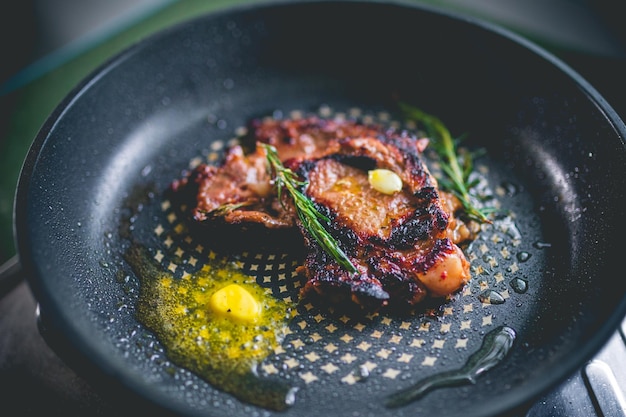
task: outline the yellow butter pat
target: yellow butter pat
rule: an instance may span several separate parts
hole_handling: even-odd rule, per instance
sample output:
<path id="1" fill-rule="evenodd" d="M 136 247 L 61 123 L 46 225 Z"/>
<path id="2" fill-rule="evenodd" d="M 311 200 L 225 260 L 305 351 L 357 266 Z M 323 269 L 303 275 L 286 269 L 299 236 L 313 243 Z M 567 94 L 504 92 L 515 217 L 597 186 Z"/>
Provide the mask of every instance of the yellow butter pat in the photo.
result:
<path id="1" fill-rule="evenodd" d="M 385 169 L 376 169 L 368 171 L 368 180 L 371 186 L 378 191 L 385 194 L 392 194 L 396 192 L 401 191 L 403 186 L 401 178 L 397 174 L 392 171 Z"/>
<path id="2" fill-rule="evenodd" d="M 246 289 L 239 285 L 235 284 L 230 284 L 215 292 L 211 297 L 209 301 L 209 306 L 214 313 L 221 317 L 227 318 L 240 323 L 252 323 L 258 318 L 261 312 L 261 307 L 257 301 Z"/>

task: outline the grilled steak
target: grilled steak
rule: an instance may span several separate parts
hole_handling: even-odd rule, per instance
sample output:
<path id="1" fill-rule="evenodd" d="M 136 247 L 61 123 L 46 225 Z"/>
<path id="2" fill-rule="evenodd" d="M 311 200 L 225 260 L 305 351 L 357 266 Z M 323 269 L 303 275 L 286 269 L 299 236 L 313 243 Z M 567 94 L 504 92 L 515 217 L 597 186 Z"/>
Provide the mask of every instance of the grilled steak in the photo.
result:
<path id="1" fill-rule="evenodd" d="M 339 141 L 336 151 L 321 158 L 303 161 L 296 171 L 309 182 L 305 192 L 316 204 L 319 210 L 331 218 L 331 232 L 358 270 L 355 275 L 339 267 L 302 228 L 308 255 L 300 271 L 308 278 L 302 292 L 314 292 L 338 300 L 350 299 L 363 306 L 376 307 L 390 303 L 399 306 L 414 306 L 428 295 L 438 297 L 448 295 L 460 288 L 469 278 L 469 265 L 462 252 L 448 237 L 449 213 L 442 207 L 435 181 L 419 157 L 420 150 L 414 138 L 407 136 L 381 135 L 377 137 L 350 138 Z M 403 184 L 403 190 L 390 195 L 379 192 L 369 184 L 367 172 L 376 168 L 388 169 L 399 175 Z"/>
<path id="2" fill-rule="evenodd" d="M 307 279 L 302 289 L 303 297 L 315 294 L 337 302 L 349 300 L 368 309 L 375 309 L 385 305 L 414 306 L 428 296 L 443 297 L 461 288 L 469 280 L 469 264 L 454 239 L 459 236 L 457 222 L 453 221 L 454 198 L 448 195 L 443 201 L 436 182 L 419 156 L 429 142 L 405 131 L 347 121 L 311 117 L 294 120 L 257 120 L 250 123 L 248 140 L 252 143 L 266 143 L 275 147 L 283 164 L 298 174 L 307 184 L 302 190 L 322 213 L 331 219 L 328 230 L 356 267 L 357 273 L 347 271 L 322 249 L 299 220 L 292 202 L 283 194 L 280 202 L 268 172 L 265 151 L 259 145 L 246 155 L 245 145 L 232 147 L 221 166 L 201 165 L 172 186 L 177 192 L 192 196 L 190 213 L 194 220 L 204 223 L 220 222 L 238 227 L 261 226 L 270 230 L 286 229 L 299 231 L 306 250 L 305 262 L 298 270 Z M 377 168 L 387 169 L 398 175 L 402 182 L 402 190 L 386 195 L 372 187 L 368 179 L 368 171 Z"/>

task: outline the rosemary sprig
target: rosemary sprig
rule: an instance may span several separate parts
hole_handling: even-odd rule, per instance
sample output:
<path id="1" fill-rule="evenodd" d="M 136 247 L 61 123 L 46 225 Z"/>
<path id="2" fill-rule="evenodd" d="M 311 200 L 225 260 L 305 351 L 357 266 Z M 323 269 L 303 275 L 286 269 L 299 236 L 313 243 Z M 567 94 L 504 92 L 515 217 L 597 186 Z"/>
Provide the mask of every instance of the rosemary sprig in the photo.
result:
<path id="1" fill-rule="evenodd" d="M 300 187 L 305 187 L 308 182 L 298 180 L 295 173 L 283 165 L 279 158 L 276 150 L 273 146 L 266 144 L 260 144 L 265 150 L 270 171 L 274 184 L 277 188 L 278 198 L 282 203 L 281 197 L 283 189 L 287 191 L 293 200 L 299 219 L 303 226 L 318 243 L 324 251 L 333 257 L 337 263 L 349 272 L 354 273 L 357 269 L 339 246 L 338 242 L 329 233 L 322 223 L 327 224 L 331 221 L 329 218 L 317 210 L 310 198 L 309 198 L 300 191 Z"/>
<path id="2" fill-rule="evenodd" d="M 250 205 L 250 202 L 241 202 L 237 203 L 225 203 L 210 211 L 202 210 L 200 211 L 209 216 L 218 217 L 227 215 L 228 213 L 243 207 Z"/>
<path id="3" fill-rule="evenodd" d="M 495 210 L 489 207 L 481 208 L 477 207 L 473 204 L 470 190 L 478 183 L 470 181 L 470 175 L 473 170 L 473 155 L 468 152 L 461 155 L 457 148 L 457 142 L 452 137 L 446 126 L 436 117 L 428 114 L 419 109 L 400 101 L 399 106 L 408 118 L 423 125 L 431 141 L 431 145 L 439 157 L 442 170 L 446 177 L 438 179 L 443 188 L 451 192 L 459 198 L 467 216 L 482 223 L 492 223 L 487 216 Z"/>

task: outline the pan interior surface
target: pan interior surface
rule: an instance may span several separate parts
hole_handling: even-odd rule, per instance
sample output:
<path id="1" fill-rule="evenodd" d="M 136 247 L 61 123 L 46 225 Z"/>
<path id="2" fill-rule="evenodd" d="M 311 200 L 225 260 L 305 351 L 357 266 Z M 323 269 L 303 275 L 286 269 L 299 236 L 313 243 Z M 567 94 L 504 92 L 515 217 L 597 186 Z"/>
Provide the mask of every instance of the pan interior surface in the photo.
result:
<path id="1" fill-rule="evenodd" d="M 189 237 L 166 192 L 171 182 L 199 162 L 217 162 L 250 119 L 308 114 L 362 118 L 403 125 L 396 100 L 406 101 L 438 117 L 456 134 L 468 133 L 467 146 L 487 150 L 475 164 L 501 214 L 467 250 L 473 278 L 466 288 L 434 313 L 407 317 L 335 315 L 302 301 L 282 346 L 258 368 L 261 377 L 276 378 L 297 389 L 294 404 L 279 415 L 412 415 L 493 416 L 526 403 L 569 375 L 604 344 L 625 312 L 626 282 L 613 279 L 619 265 L 618 240 L 624 233 L 624 176 L 624 125 L 606 104 L 580 79 L 530 46 L 478 24 L 435 12 L 394 3 L 352 2 L 304 3 L 263 6 L 201 17 L 147 39 L 114 59 L 73 91 L 49 119 L 31 149 L 18 192 L 16 219 L 20 256 L 31 271 L 30 282 L 43 311 L 88 360 L 123 385 L 175 413 L 195 416 L 273 414 L 211 386 L 196 374 L 172 362 L 157 337 L 135 318 L 141 282 L 124 257 L 131 245 L 142 244 L 157 267 L 176 278 L 196 272 L 219 247 L 204 246 Z M 516 332 L 515 344 L 503 361 L 471 384 L 437 390 L 406 407 L 386 408 L 386 397 L 428 376 L 463 367 L 489 333 L 505 325 Z M 243 270 L 280 298 L 298 300 L 296 272 L 301 253 L 260 248 L 235 254 Z"/>

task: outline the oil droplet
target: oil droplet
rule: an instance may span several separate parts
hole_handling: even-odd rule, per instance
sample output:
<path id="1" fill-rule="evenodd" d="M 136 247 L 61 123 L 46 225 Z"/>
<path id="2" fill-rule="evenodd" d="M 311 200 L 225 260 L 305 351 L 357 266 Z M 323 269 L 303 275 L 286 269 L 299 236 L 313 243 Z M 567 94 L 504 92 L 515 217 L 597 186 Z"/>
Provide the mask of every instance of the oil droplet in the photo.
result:
<path id="1" fill-rule="evenodd" d="M 366 380 L 369 376 L 370 372 L 366 365 L 361 365 L 352 371 L 352 372 L 356 380 L 361 382 Z"/>
<path id="2" fill-rule="evenodd" d="M 366 365 L 362 364 L 357 366 L 350 371 L 350 373 L 340 380 L 344 383 L 348 383 L 350 384 L 358 382 L 365 382 L 370 375 L 370 370 Z"/>
<path id="3" fill-rule="evenodd" d="M 500 326 L 487 334 L 484 339 L 482 345 L 479 350 L 472 354 L 465 365 L 459 369 L 432 375 L 405 389 L 391 395 L 386 403 L 387 407 L 397 407 L 404 406 L 417 399 L 438 388 L 451 387 L 475 383 L 478 376 L 491 369 L 501 362 L 508 353 L 511 348 L 516 337 L 516 333 L 512 328 L 505 326 Z"/>
<path id="4" fill-rule="evenodd" d="M 516 293 L 518 293 L 522 294 L 526 292 L 528 288 L 528 283 L 527 281 L 520 278 L 514 278 L 514 279 L 510 281 L 510 285 Z"/>
<path id="5" fill-rule="evenodd" d="M 508 236 L 515 240 L 521 240 L 522 236 L 521 233 L 514 222 L 510 217 L 506 217 L 499 222 L 501 228 L 506 234 Z"/>
<path id="6" fill-rule="evenodd" d="M 152 166 L 150 165 L 146 165 L 141 171 L 141 176 L 144 177 L 148 176 L 151 172 L 152 170 Z"/>
<path id="7" fill-rule="evenodd" d="M 501 185 L 504 191 L 506 196 L 510 197 L 516 195 L 519 191 L 519 187 L 516 185 L 512 183 L 508 182 L 503 182 Z"/>
<path id="8" fill-rule="evenodd" d="M 531 256 L 531 254 L 525 251 L 521 252 L 518 252 L 516 256 L 519 262 L 525 262 L 529 260 Z"/>
<path id="9" fill-rule="evenodd" d="M 479 294 L 478 299 L 483 303 L 498 305 L 499 304 L 503 304 L 505 301 L 504 297 L 499 293 L 493 290 L 489 289 L 488 289 Z"/>
<path id="10" fill-rule="evenodd" d="M 538 249 L 550 248 L 552 246 L 550 243 L 542 242 L 538 242 L 540 241 L 533 243 L 533 246 Z"/>

